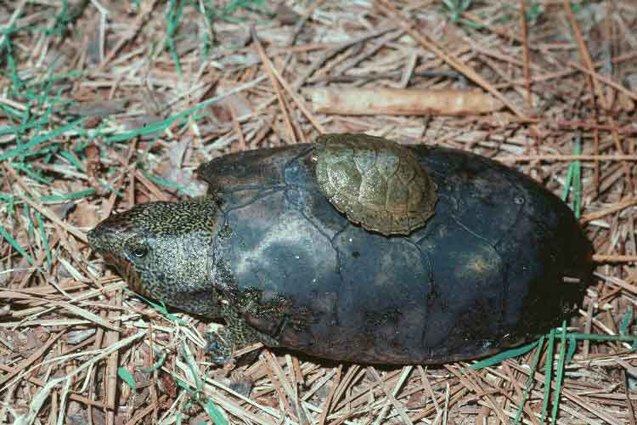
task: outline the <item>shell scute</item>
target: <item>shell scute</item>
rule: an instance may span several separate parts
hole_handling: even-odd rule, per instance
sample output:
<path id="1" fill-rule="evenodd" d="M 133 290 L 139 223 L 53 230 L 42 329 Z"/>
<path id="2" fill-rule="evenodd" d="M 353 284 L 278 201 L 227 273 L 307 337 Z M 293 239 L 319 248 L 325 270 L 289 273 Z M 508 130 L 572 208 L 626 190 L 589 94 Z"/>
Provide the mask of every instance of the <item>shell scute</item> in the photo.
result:
<path id="1" fill-rule="evenodd" d="M 374 166 L 376 162 L 376 153 L 372 151 L 367 150 L 360 152 L 356 153 L 353 157 L 354 162 L 360 174 L 361 173 L 365 173 L 371 170 Z"/>

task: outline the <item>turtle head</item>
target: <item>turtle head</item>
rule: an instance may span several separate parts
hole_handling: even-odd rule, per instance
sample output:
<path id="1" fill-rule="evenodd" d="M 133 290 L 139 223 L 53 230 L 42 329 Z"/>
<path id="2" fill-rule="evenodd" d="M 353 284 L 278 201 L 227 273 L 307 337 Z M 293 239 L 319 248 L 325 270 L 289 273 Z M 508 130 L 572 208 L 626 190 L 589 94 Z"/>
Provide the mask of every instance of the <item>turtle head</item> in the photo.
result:
<path id="1" fill-rule="evenodd" d="M 109 264 L 115 267 L 119 274 L 126 279 L 130 287 L 141 294 L 163 301 L 168 304 L 194 313 L 215 316 L 213 286 L 210 279 L 210 271 L 212 259 L 212 242 L 218 220 L 218 206 L 211 198 L 200 198 L 181 202 L 153 202 L 138 205 L 127 211 L 111 216 L 100 223 L 88 233 L 88 241 L 93 250 L 102 255 Z"/>

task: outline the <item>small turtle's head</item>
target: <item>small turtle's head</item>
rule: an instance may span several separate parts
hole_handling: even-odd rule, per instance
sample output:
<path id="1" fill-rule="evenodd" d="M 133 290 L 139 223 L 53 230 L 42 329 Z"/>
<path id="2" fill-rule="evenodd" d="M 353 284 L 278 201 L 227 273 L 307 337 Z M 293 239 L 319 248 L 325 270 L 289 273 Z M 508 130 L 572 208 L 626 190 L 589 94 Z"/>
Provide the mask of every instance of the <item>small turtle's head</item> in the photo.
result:
<path id="1" fill-rule="evenodd" d="M 213 287 L 210 278 L 210 270 L 212 259 L 212 241 L 218 220 L 218 206 L 211 198 L 200 198 L 182 202 L 153 202 L 138 205 L 127 211 L 111 216 L 100 223 L 88 233 L 88 241 L 93 250 L 102 255 L 108 263 L 115 267 L 133 290 L 189 312 L 215 316 Z"/>

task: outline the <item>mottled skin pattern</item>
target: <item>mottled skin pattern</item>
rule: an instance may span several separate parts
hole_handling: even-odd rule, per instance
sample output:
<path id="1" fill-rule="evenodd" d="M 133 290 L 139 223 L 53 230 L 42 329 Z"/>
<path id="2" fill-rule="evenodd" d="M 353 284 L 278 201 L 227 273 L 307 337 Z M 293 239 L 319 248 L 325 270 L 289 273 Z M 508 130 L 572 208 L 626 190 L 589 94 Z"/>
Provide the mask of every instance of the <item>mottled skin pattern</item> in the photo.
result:
<path id="1" fill-rule="evenodd" d="M 318 137 L 316 141 L 317 146 L 314 156 L 318 187 L 336 209 L 345 214 L 350 221 L 360 225 L 365 229 L 387 235 L 407 235 L 424 224 L 433 214 L 437 199 L 436 188 L 425 169 L 419 166 L 417 158 L 413 155 L 412 151 L 386 139 L 362 134 L 326 134 Z"/>
<path id="2" fill-rule="evenodd" d="M 94 250 L 101 253 L 128 282 L 131 289 L 192 313 L 216 319 L 224 318 L 230 325 L 237 321 L 235 311 L 223 302 L 211 281 L 213 268 L 211 261 L 213 238 L 222 235 L 219 226 L 220 220 L 218 200 L 211 195 L 178 203 L 166 202 L 155 202 L 138 205 L 126 212 L 109 217 L 88 234 L 89 242 Z M 276 346 L 276 342 L 252 329 L 243 327 L 240 322 L 233 333 L 226 330 L 210 345 L 213 359 L 222 363 L 229 359 L 234 343 L 241 345 L 257 341 Z M 219 267 L 214 267 L 217 277 L 220 272 Z"/>
<path id="3" fill-rule="evenodd" d="M 590 271 L 590 246 L 581 233 L 569 209 L 561 201 L 526 176 L 487 159 L 457 150 L 419 146 L 410 148 L 436 184 L 439 198 L 433 215 L 425 225 L 408 236 L 383 236 L 351 223 L 330 204 L 317 187 L 312 160 L 314 145 L 298 145 L 281 148 L 244 152 L 215 159 L 199 168 L 200 175 L 210 183 L 213 197 L 173 204 L 155 203 L 141 205 L 128 212 L 108 218 L 89 234 L 89 241 L 96 250 L 129 263 L 148 294 L 182 310 L 226 319 L 229 330 L 218 345 L 218 358 L 228 354 L 230 347 L 253 341 L 297 350 L 313 356 L 354 362 L 396 364 L 437 363 L 483 356 L 522 342 L 556 324 L 582 295 L 583 285 L 561 282 L 564 275 L 586 279 Z M 130 249 L 128 240 L 145 242 L 148 249 L 141 263 Z"/>
<path id="4" fill-rule="evenodd" d="M 208 260 L 211 252 L 213 237 L 218 231 L 218 207 L 213 198 L 206 197 L 189 200 L 181 203 L 159 202 L 138 205 L 123 213 L 112 216 L 88 234 L 89 241 L 94 250 L 104 254 L 107 258 L 129 282 L 135 291 L 163 300 L 172 305 L 185 303 L 192 313 L 221 318 L 219 307 L 207 301 L 214 297 L 214 287 L 208 284 L 210 277 L 210 264 Z"/>

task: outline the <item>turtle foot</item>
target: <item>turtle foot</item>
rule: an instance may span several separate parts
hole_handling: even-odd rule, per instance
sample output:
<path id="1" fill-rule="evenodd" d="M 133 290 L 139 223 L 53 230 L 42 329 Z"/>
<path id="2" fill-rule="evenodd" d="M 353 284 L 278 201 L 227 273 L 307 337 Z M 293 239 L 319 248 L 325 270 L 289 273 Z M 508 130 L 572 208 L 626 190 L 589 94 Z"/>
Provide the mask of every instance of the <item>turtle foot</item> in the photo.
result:
<path id="1" fill-rule="evenodd" d="M 225 328 L 221 330 L 209 330 L 206 336 L 207 344 L 205 350 L 210 357 L 211 362 L 224 366 L 234 362 L 233 355 L 233 342 L 230 334 Z"/>

